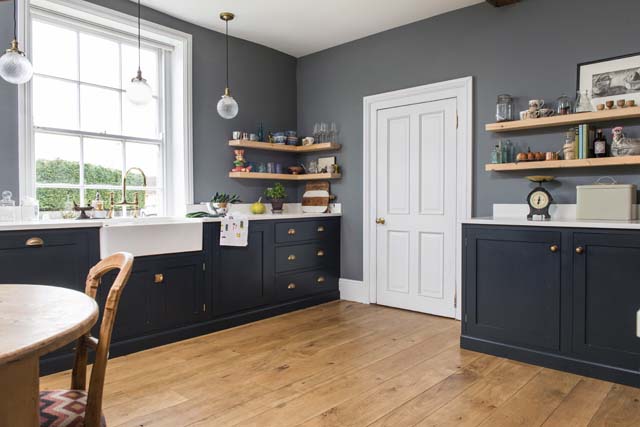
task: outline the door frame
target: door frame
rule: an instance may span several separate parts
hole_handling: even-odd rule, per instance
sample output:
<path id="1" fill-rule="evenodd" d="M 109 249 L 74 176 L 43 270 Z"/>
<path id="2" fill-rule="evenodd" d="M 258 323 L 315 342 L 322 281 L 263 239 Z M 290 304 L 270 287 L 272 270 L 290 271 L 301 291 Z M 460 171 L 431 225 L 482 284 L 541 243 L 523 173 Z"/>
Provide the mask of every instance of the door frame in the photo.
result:
<path id="1" fill-rule="evenodd" d="M 378 110 L 451 98 L 456 98 L 458 106 L 457 149 L 457 175 L 456 236 L 456 299 L 455 311 L 457 320 L 461 318 L 462 249 L 462 232 L 461 221 L 472 216 L 473 162 L 473 77 L 466 77 L 458 79 L 363 97 L 363 251 L 363 285 L 368 291 L 369 302 L 377 303 L 376 252 L 376 239 L 375 230 L 377 182 L 375 178 L 377 174 L 377 115 Z"/>

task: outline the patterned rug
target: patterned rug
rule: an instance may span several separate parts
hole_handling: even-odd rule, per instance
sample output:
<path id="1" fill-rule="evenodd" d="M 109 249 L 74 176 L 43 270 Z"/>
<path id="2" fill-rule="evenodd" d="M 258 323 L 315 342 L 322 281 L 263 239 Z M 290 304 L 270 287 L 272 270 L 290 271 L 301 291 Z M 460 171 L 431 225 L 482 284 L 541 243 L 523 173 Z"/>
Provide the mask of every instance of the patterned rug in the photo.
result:
<path id="1" fill-rule="evenodd" d="M 40 425 L 44 427 L 84 427 L 84 417 L 87 398 L 87 392 L 78 390 L 54 390 L 50 391 L 40 391 Z M 106 421 L 102 414 L 101 421 L 101 426 L 106 427 Z"/>

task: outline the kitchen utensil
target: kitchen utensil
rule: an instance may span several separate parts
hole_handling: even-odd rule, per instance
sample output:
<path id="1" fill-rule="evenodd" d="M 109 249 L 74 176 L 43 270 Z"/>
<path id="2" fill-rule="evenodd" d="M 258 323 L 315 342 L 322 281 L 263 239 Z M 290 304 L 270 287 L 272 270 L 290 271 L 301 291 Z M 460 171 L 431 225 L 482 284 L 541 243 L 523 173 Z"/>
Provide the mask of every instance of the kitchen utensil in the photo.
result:
<path id="1" fill-rule="evenodd" d="M 304 213 L 325 213 L 328 209 L 330 198 L 330 183 L 327 181 L 317 181 L 319 182 L 307 183 L 305 187 L 305 193 L 303 194 L 302 209 Z"/>

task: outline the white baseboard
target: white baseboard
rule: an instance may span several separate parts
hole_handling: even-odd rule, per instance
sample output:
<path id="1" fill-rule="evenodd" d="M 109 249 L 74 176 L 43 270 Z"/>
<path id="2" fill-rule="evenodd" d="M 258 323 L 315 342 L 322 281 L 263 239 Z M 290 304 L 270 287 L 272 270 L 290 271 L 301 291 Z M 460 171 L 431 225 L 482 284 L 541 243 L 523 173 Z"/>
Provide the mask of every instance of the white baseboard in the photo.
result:
<path id="1" fill-rule="evenodd" d="M 340 277 L 339 284 L 340 296 L 342 300 L 352 301 L 361 303 L 366 304 L 370 304 L 369 296 L 369 292 L 368 288 L 364 285 L 363 281 L 359 281 L 341 278 Z"/>

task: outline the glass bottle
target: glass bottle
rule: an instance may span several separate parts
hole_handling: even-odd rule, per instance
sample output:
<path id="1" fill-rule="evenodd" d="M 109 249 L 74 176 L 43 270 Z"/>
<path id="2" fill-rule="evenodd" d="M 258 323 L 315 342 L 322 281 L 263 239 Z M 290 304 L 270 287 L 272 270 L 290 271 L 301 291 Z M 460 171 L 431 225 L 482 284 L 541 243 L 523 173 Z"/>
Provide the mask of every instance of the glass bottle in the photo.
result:
<path id="1" fill-rule="evenodd" d="M 588 90 L 583 91 L 579 91 L 577 92 L 575 112 L 577 113 L 586 112 L 592 112 L 592 102 L 591 97 Z"/>
<path id="2" fill-rule="evenodd" d="M 495 145 L 495 146 L 491 153 L 491 163 L 493 164 L 497 164 L 502 163 L 501 154 L 501 150 L 499 146 L 500 145 Z"/>
<path id="3" fill-rule="evenodd" d="M 559 115 L 564 115 L 571 114 L 572 112 L 572 102 L 569 97 L 563 94 L 557 99 L 556 114 Z"/>
<path id="4" fill-rule="evenodd" d="M 594 151 L 595 157 L 607 157 L 607 142 L 606 138 L 603 133 L 602 129 L 598 129 L 594 142 Z"/>
<path id="5" fill-rule="evenodd" d="M 497 96 L 496 113 L 496 121 L 498 122 L 513 121 L 513 109 L 514 111 L 513 102 L 513 98 L 508 94 L 502 94 Z"/>

